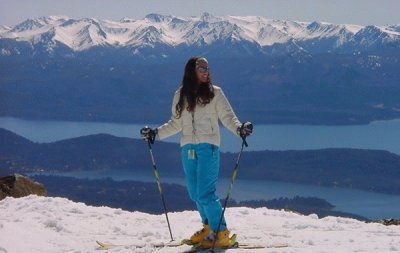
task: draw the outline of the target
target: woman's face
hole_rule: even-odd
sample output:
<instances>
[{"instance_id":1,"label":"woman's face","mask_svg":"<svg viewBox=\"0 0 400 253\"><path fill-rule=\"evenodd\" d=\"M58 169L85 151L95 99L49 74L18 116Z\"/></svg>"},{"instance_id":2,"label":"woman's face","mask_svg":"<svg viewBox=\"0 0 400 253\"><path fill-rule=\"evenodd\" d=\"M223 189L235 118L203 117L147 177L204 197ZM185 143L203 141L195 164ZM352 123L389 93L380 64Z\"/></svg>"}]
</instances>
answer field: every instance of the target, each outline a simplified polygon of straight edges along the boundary
<instances>
[{"instance_id":1,"label":"woman's face","mask_svg":"<svg viewBox=\"0 0 400 253\"><path fill-rule=\"evenodd\" d=\"M199 82L200 83L206 83L208 82L209 72L208 63L204 61L199 61L196 65L196 71L197 79Z\"/></svg>"}]
</instances>

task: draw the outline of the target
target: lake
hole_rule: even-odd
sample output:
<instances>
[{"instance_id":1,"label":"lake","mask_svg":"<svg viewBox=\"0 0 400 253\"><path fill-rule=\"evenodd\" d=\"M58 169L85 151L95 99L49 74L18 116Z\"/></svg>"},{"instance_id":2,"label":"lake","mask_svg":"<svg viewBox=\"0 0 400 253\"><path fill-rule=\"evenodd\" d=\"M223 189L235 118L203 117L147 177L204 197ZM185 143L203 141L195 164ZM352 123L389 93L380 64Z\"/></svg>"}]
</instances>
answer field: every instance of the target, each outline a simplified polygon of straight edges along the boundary
<instances>
[{"instance_id":1,"label":"lake","mask_svg":"<svg viewBox=\"0 0 400 253\"><path fill-rule=\"evenodd\" d=\"M248 150L298 150L328 148L336 147L349 148L376 149L387 150L400 155L400 120L378 121L367 125L341 126L276 125L255 125L255 132L248 140L249 146ZM283 197L293 197L297 195L305 197L319 197L325 199L336 206L336 210L358 214L371 219L384 218L400 218L400 196L372 193L358 190L322 187L271 181L240 180L240 170L239 177L235 183L233 197L237 200L268 199ZM0 117L0 127L10 130L35 142L44 143L91 134L104 133L122 137L139 138L139 130L145 124L128 124L56 121L34 121L8 117ZM111 177L116 180L124 180L128 179L149 182L154 182L153 174L139 176L127 171L105 171L101 172L74 172L68 176L95 178ZM240 148L241 140L222 128L222 142L221 151L237 152ZM223 197L230 182L229 179L221 179L218 189L219 195ZM183 179L164 177L161 182L184 184ZM178 142L179 137L175 136L165 140L171 142ZM148 170L152 170L150 162ZM162 167L159 172L162 174Z\"/></svg>"},{"instance_id":2,"label":"lake","mask_svg":"<svg viewBox=\"0 0 400 253\"><path fill-rule=\"evenodd\" d=\"M248 150L298 150L332 148L349 148L372 149L386 150L400 155L400 119L387 121L379 121L366 125L336 126L294 125L254 125L254 135L248 138L249 145ZM0 127L10 130L35 142L53 142L59 140L91 134L106 133L120 137L139 138L139 130L145 124L130 124L83 122L53 121L34 121L8 117L0 117ZM224 128L221 128L221 151L238 152L240 149L241 140ZM164 140L168 142L179 142L179 136L177 135Z\"/></svg>"},{"instance_id":3,"label":"lake","mask_svg":"<svg viewBox=\"0 0 400 253\"><path fill-rule=\"evenodd\" d=\"M400 196L367 192L359 190L340 188L335 188L315 186L274 181L258 180L244 180L240 179L240 168L239 170L238 177L233 187L232 198L238 201L262 199L267 200L283 197L292 198L296 196L309 197L316 197L324 199L337 207L334 210L352 213L360 215L370 219L395 218L400 218ZM148 173L139 175L131 171L122 170L84 171L50 174L52 173L44 173L47 175L56 175L80 178L98 179L103 178L111 178L117 181L132 180L147 182L153 182L156 187L153 169L149 160L149 169ZM185 186L184 178L171 177L159 167L160 179L161 183L173 183ZM221 199L225 199L230 182L230 179L220 178L218 182L217 193Z\"/></svg>"}]
</instances>

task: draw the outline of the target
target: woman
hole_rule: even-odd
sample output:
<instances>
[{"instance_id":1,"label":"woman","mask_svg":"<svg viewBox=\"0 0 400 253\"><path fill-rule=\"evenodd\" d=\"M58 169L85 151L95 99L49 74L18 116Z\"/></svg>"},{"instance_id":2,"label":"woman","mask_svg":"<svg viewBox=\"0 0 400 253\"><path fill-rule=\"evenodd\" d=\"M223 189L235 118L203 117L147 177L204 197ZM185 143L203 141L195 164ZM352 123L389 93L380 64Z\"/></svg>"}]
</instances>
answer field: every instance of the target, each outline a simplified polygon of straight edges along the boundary
<instances>
[{"instance_id":1,"label":"woman","mask_svg":"<svg viewBox=\"0 0 400 253\"><path fill-rule=\"evenodd\" d=\"M163 139L182 131L181 143L181 155L189 196L196 203L204 227L190 237L192 244L200 243L204 247L212 247L215 240L215 247L222 247L229 244L229 234L224 217L218 230L222 209L219 199L216 194L216 187L219 171L219 158L220 134L218 120L222 121L223 125L233 133L244 138L252 133L252 126L250 122L242 124L238 119L232 109L221 88L212 84L207 60L203 57L192 57L187 62L181 86L175 93L172 105L172 117L167 123L155 129L146 127L141 130L141 134L144 139L153 142L157 136Z\"/></svg>"}]
</instances>

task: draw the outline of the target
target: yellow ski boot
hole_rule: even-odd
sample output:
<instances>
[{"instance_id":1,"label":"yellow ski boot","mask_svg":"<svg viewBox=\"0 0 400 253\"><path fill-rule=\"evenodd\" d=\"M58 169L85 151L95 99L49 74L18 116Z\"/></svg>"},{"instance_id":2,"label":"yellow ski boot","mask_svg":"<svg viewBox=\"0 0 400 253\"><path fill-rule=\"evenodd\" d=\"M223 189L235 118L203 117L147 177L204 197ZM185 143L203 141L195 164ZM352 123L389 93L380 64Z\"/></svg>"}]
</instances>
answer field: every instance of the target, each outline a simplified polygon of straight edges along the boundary
<instances>
[{"instance_id":1,"label":"yellow ski boot","mask_svg":"<svg viewBox=\"0 0 400 253\"><path fill-rule=\"evenodd\" d=\"M226 230L220 231L219 230L218 235L213 231L211 230L209 234L205 237L203 241L201 241L201 246L204 248L209 248L213 247L215 240L215 248L228 247L230 246L229 230L225 229Z\"/></svg>"},{"instance_id":2,"label":"yellow ski boot","mask_svg":"<svg viewBox=\"0 0 400 253\"><path fill-rule=\"evenodd\" d=\"M200 230L194 233L190 238L190 243L193 244L197 244L203 241L206 236L210 233L210 229L208 224L203 224L203 228Z\"/></svg>"}]
</instances>

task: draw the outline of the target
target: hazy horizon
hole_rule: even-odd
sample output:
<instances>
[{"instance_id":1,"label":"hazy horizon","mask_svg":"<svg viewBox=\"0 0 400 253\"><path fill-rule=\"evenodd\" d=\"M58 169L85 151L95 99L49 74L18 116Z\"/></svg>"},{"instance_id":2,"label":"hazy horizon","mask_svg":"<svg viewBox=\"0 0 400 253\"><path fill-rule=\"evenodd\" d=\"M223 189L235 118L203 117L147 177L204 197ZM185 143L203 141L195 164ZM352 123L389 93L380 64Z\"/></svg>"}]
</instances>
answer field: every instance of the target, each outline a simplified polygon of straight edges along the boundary
<instances>
[{"instance_id":1,"label":"hazy horizon","mask_svg":"<svg viewBox=\"0 0 400 253\"><path fill-rule=\"evenodd\" d=\"M243 0L221 0L217 2L210 0L196 1L192 0L182 1L168 1L156 0L152 1L136 0L121 0L117 1L105 0L90 0L82 1L76 0L64 1L42 0L0 0L0 25L6 25L13 26L29 18L36 18L44 16L66 16L77 19L84 18L93 18L115 20L119 20L125 17L136 19L143 19L147 14L154 13L177 16L198 16L205 12L218 16L234 15L239 16L260 16L271 19L311 22L316 21L341 24L376 25L387 25L400 24L400 16L398 12L400 8L400 1L394 0L384 0L380 1L370 0L354 0L350 1L342 0L333 1L317 0L272 0L268 1L260 0L247 1Z\"/></svg>"}]
</instances>

